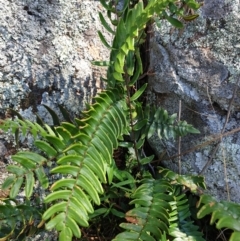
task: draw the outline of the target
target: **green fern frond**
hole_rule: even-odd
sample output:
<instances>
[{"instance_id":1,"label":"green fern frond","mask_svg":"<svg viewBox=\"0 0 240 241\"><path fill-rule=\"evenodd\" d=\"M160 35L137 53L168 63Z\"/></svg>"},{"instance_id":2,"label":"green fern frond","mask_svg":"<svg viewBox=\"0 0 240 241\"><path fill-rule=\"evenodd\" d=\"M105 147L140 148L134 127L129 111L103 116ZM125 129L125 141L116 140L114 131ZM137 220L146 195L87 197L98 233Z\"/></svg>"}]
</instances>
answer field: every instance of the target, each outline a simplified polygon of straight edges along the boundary
<instances>
[{"instance_id":1,"label":"green fern frond","mask_svg":"<svg viewBox=\"0 0 240 241\"><path fill-rule=\"evenodd\" d=\"M8 199L4 200L1 200L0 211L0 228L1 226L0 235L0 240L9 240L14 238L14 240L19 240L19 235L26 236L30 233L34 233L36 229L37 224L40 222L41 218L41 208L37 207L33 207L28 203L19 204L15 203L12 206L13 200L9 200ZM22 238L21 240L23 240L23 236Z\"/></svg>"},{"instance_id":2,"label":"green fern frond","mask_svg":"<svg viewBox=\"0 0 240 241\"><path fill-rule=\"evenodd\" d=\"M168 203L174 201L174 198L168 193L172 192L172 188L169 182L162 180L144 179L141 184L136 190L131 197L133 200L129 203L135 205L135 208L127 212L125 217L128 223L123 223L119 226L127 230L117 235L114 241L133 240L160 240L168 231L169 220L170 218L169 213L171 210L171 205Z\"/></svg>"},{"instance_id":3,"label":"green fern frond","mask_svg":"<svg viewBox=\"0 0 240 241\"><path fill-rule=\"evenodd\" d=\"M13 113L17 118L13 119L15 120L8 119L1 121L0 125L0 129L4 130L6 132L10 130L13 135L14 133L16 142L18 145L19 139L19 137L25 138L28 134L32 135L33 139L36 140L40 138L44 139L47 135L53 136L57 136L63 134L63 138L61 139L66 139L65 128L62 132L61 129L63 127L58 127L59 131L55 131L55 129L51 126L50 126L43 122L43 121L37 114L36 122L33 122L23 118L20 114L15 111ZM54 126L59 126L60 124L60 120L57 114L54 110L49 107L45 105L43 105L51 116ZM61 112L64 117L68 122L69 125L73 122L71 119L70 115L64 107L60 106L59 107Z\"/></svg>"},{"instance_id":4,"label":"green fern frond","mask_svg":"<svg viewBox=\"0 0 240 241\"><path fill-rule=\"evenodd\" d=\"M167 111L162 108L157 109L154 107L146 106L144 110L142 107L142 104L138 102L131 102L131 109L133 118L132 129L132 142L135 142L138 150L142 147L146 139L151 138L153 134L157 133L160 139L164 139L175 138L179 136L183 136L189 133L199 133L199 131L192 126L193 125L188 124L184 121L179 121L181 122L176 121L177 115L175 114L169 116ZM143 87L138 90L133 96L132 101L135 97L138 98L142 94L142 90L147 86L143 85Z\"/></svg>"},{"instance_id":5,"label":"green fern frond","mask_svg":"<svg viewBox=\"0 0 240 241\"><path fill-rule=\"evenodd\" d=\"M189 133L196 133L194 134L200 133L199 131L185 121L177 121L177 114L174 114L170 116L166 110L162 108L158 108L156 111L153 107L150 111L150 107L146 107L145 117L148 121L145 132L147 132L147 138L150 138L153 134L157 132L158 136L160 139L164 139L175 138L179 136L184 136Z\"/></svg>"},{"instance_id":6,"label":"green fern frond","mask_svg":"<svg viewBox=\"0 0 240 241\"><path fill-rule=\"evenodd\" d=\"M125 217L129 223L123 223L119 226L127 230L117 235L114 240L120 241L127 240L164 240L164 235L167 234L174 238L175 241L185 241L189 240L200 241L205 241L202 237L202 233L198 231L198 227L194 225L190 218L191 214L189 208L188 200L185 194L181 190L181 185L174 183L172 184L163 178L159 180L143 179L142 183L130 197L134 199L129 203L135 205L135 208L126 213Z\"/></svg>"},{"instance_id":7,"label":"green fern frond","mask_svg":"<svg viewBox=\"0 0 240 241\"><path fill-rule=\"evenodd\" d=\"M103 193L102 183L106 183L106 172L109 165L111 167L113 151L118 145L118 137L127 132L128 123L126 118L127 110L125 101L120 90L106 90L98 95L95 99L95 103L88 110L83 113L84 118L80 121L76 121L77 127L70 123L64 123L49 134L44 135L44 140L39 140L35 141L35 145L45 152L46 158L40 155L32 152L19 152L11 158L21 166L9 165L7 168L9 172L14 174L6 179L2 187L6 189L10 188L10 197L14 198L18 194L21 187L24 186L26 197L29 198L32 194L35 181L34 171L43 188L48 188L48 180L43 167L52 160L56 159L58 166L52 169L50 173L59 174L69 178L56 181L51 188L52 193L46 197L45 202L47 203L59 201L48 209L43 216L44 221L50 219L46 226L47 229L56 228L60 233L60 240L66 240L73 236L80 237L81 234L79 226L88 227L88 214L94 211L92 201L98 205L100 204L100 200L99 195Z\"/></svg>"},{"instance_id":8,"label":"green fern frond","mask_svg":"<svg viewBox=\"0 0 240 241\"><path fill-rule=\"evenodd\" d=\"M44 221L54 216L46 225L46 229L56 228L60 233L60 237L66 237L63 235L80 237L80 231L79 226L88 226L88 214L94 211L91 201L99 205L100 201L99 195L103 193L102 183L106 183L106 170L112 163L113 150L117 147L118 143L117 138L127 131L127 109L123 94L120 90L107 90L101 93L95 98L95 102L88 110L83 113L84 118L80 121L76 121L77 127L70 123L64 123L60 126L54 129L50 128L42 140L35 141L35 145L45 152L46 157L30 152L20 152L13 156L13 160L20 164L19 166L9 165L7 170L14 175L8 177L3 184L4 189L10 188L10 197L14 198L18 194L21 187L24 186L26 197L29 198L32 194L35 181L34 171L43 188L48 188L48 180L43 167L52 160L56 159L58 166L52 169L51 173L70 177L64 182L65 179L55 182L51 188L52 192L45 200L46 203L54 202L59 200L59 203L53 205L44 213L43 217ZM21 124L26 124L21 119ZM78 206L78 212L74 211Z\"/></svg>"},{"instance_id":9,"label":"green fern frond","mask_svg":"<svg viewBox=\"0 0 240 241\"><path fill-rule=\"evenodd\" d=\"M126 11L128 12L118 19L118 21L115 36L112 45L112 49L110 57L110 63L114 63L109 66L107 74L107 79L112 81L109 84L114 87L116 82L124 82L124 77L123 77L125 61L129 64L127 57L130 51L136 51L138 48L136 44L142 39L144 40L142 33L146 25L152 18L155 13L160 13L168 7L169 2L174 2L172 1L162 1L150 0L145 8L143 3L141 0L130 9L126 8L122 11ZM129 76L133 75L133 71L128 71ZM102 42L106 45L106 40ZM104 4L107 9L108 7Z\"/></svg>"},{"instance_id":10,"label":"green fern frond","mask_svg":"<svg viewBox=\"0 0 240 241\"><path fill-rule=\"evenodd\" d=\"M211 215L210 225L211 224L217 223L216 224L217 229L227 228L232 230L233 232L230 238L230 241L235 241L239 240L240 228L240 205L236 203L226 201L222 201L218 202L216 199L209 195L201 195L197 207L201 207L197 214L198 219L205 217L207 215Z\"/></svg>"},{"instance_id":11,"label":"green fern frond","mask_svg":"<svg viewBox=\"0 0 240 241\"><path fill-rule=\"evenodd\" d=\"M200 192L199 188L206 189L206 187L203 176L185 175L180 175L166 168L159 167L158 169L159 171L159 178L163 178L168 180L177 185L180 185L184 187L189 189L192 193L196 193Z\"/></svg>"},{"instance_id":12,"label":"green fern frond","mask_svg":"<svg viewBox=\"0 0 240 241\"><path fill-rule=\"evenodd\" d=\"M35 153L27 152L19 152L11 158L22 166L20 167L13 165L9 165L7 166L7 170L11 173L15 174L18 179L19 177L21 181L23 177L29 173L34 169L36 169L38 161L39 162L43 162L39 164L45 164L46 159L43 157ZM12 179L12 176L11 176L4 182L3 187L5 189L7 189L10 185L14 184L9 181ZM13 181L16 184L15 182L19 183L19 180L18 182L17 179ZM13 198L17 195L12 195L14 196L9 196Z\"/></svg>"},{"instance_id":13,"label":"green fern frond","mask_svg":"<svg viewBox=\"0 0 240 241\"><path fill-rule=\"evenodd\" d=\"M52 193L45 198L46 203L59 201L50 208L42 215L44 220L51 219L46 224L47 229L55 228L61 233L60 240L66 240L64 235L80 237L81 232L78 226L88 227L88 214L93 212L93 206L92 201L99 206L100 200L99 195L103 193L102 183L106 183L106 172L107 166L111 165L112 161L113 150L117 147L117 138L126 132L127 123L125 109L126 111L125 100L118 100L121 96L121 92L111 91L107 90L99 94L95 99L96 102L88 110L83 113L84 117L81 121L78 121L79 127L77 133L74 133L74 127L70 126L67 136L71 135L73 143L64 150L62 150L62 143L56 142L54 147L60 146L63 155L57 159L58 166L52 169L51 173L59 173L70 178L56 181L51 188ZM55 136L52 140L48 138L49 142L57 140ZM64 128L68 129L68 125L64 124Z\"/></svg>"},{"instance_id":14,"label":"green fern frond","mask_svg":"<svg viewBox=\"0 0 240 241\"><path fill-rule=\"evenodd\" d=\"M182 187L180 186L176 186L175 184L174 189L173 196L175 197L175 201L170 203L172 208L172 212L170 212L170 218L169 235L173 237L174 237L173 241L190 241L188 240L197 241L204 241L206 240L202 238L203 234L202 233L198 231L199 227L193 224L193 222L190 218L191 215L189 207L188 200L185 194L181 192Z\"/></svg>"},{"instance_id":15,"label":"green fern frond","mask_svg":"<svg viewBox=\"0 0 240 241\"><path fill-rule=\"evenodd\" d=\"M26 136L29 132L34 138L35 140L38 136L43 136L43 137L50 133L47 133L49 132L37 123L34 123L28 120L14 119L15 120L6 119L0 123L0 129L1 129L6 132L9 130L14 134L17 140L19 139L19 133L21 133L23 137L27 137ZM47 124L45 124L45 127L47 127ZM16 135L17 133L17 137Z\"/></svg>"},{"instance_id":16,"label":"green fern frond","mask_svg":"<svg viewBox=\"0 0 240 241\"><path fill-rule=\"evenodd\" d=\"M48 188L49 183L43 167L47 163L47 159L40 155L36 153L30 152L24 151L26 152L19 152L11 158L19 164L19 166L15 165L7 165L7 171L13 175L8 176L2 185L3 190L10 188L10 198L15 198L19 192L20 188L24 185L25 194L28 199L32 194L35 181L35 176L33 175L34 171L40 183L43 188Z\"/></svg>"}]
</instances>

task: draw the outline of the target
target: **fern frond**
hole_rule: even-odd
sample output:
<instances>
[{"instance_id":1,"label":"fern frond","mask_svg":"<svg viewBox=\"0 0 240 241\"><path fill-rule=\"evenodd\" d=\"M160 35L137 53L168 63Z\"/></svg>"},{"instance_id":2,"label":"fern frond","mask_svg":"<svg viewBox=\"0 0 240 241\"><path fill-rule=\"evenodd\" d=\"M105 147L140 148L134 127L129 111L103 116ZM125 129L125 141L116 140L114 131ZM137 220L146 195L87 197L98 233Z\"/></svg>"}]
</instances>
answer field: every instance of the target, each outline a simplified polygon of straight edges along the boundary
<instances>
[{"instance_id":1,"label":"fern frond","mask_svg":"<svg viewBox=\"0 0 240 241\"><path fill-rule=\"evenodd\" d=\"M20 114L15 111L14 110L13 114L18 117L13 120L9 119L0 122L0 129L4 130L5 132L10 130L15 136L16 143L18 144L19 136L23 138L25 138L28 134L32 135L33 139L36 140L40 138L44 139L47 135L54 136L58 136L58 133L63 134L63 138L61 139L66 138L66 137L65 133L66 129L62 132L60 133L55 131L54 127L48 125L48 124L44 123L42 119L37 115L36 122L33 122L23 118ZM54 126L59 126L60 124L60 120L57 114L54 110L49 107L45 105L43 105L49 113L51 115ZM73 121L71 119L70 115L67 111L63 106L59 106L61 112L64 117L68 122L70 125Z\"/></svg>"},{"instance_id":2,"label":"fern frond","mask_svg":"<svg viewBox=\"0 0 240 241\"><path fill-rule=\"evenodd\" d=\"M204 241L206 240L202 238L203 234L199 231L198 232L199 227L193 224L193 222L190 218L191 215L189 207L188 200L185 194L181 192L181 186L176 186L175 184L174 189L173 196L175 197L175 201L170 203L172 208L172 212L170 212L170 218L169 235L173 237L174 237L173 241L190 241L188 240L197 241Z\"/></svg>"},{"instance_id":3,"label":"fern frond","mask_svg":"<svg viewBox=\"0 0 240 241\"><path fill-rule=\"evenodd\" d=\"M70 240L72 236L80 237L81 234L79 226L88 226L88 214L94 211L92 201L98 205L100 204L100 200L99 195L103 193L102 183L106 183L106 170L112 163L113 150L117 147L118 143L117 138L127 131L127 109L123 94L120 90L106 90L95 97L95 103L88 110L83 113L84 117L81 121L76 121L77 126L70 123L64 123L60 126L55 128L55 130L49 129L43 140L39 140L35 141L35 145L45 152L46 158L40 155L32 152L19 152L11 158L19 164L19 166L11 165L7 167L8 171L13 174L6 179L2 187L5 189L11 188L10 193L10 197L14 198L18 194L21 187L24 186L26 197L29 198L32 194L36 176L44 188L48 188L48 180L43 167L54 159L56 159L58 166L52 169L50 173L59 174L69 178L56 181L51 188L52 193L46 197L45 202L47 203L59 201L48 209L43 216L44 220L52 219L45 224L47 229L56 228L60 233L60 240ZM22 120L21 123L26 123ZM33 175L34 171L36 175Z\"/></svg>"},{"instance_id":4,"label":"fern frond","mask_svg":"<svg viewBox=\"0 0 240 241\"><path fill-rule=\"evenodd\" d=\"M159 178L163 178L168 180L177 185L180 185L184 187L189 189L192 193L197 193L199 192L199 188L206 189L206 186L204 181L204 177L200 176L188 175L180 175L166 168L159 167Z\"/></svg>"},{"instance_id":5,"label":"fern frond","mask_svg":"<svg viewBox=\"0 0 240 241\"><path fill-rule=\"evenodd\" d=\"M18 138L20 132L24 138L29 132L34 138L35 140L38 136L39 135L44 137L48 134L49 134L46 129L45 129L37 123L34 123L28 120L16 119L13 120L7 119L0 123L0 129L1 129L6 132L6 131L10 130L14 135L15 133L16 140L20 139ZM47 124L44 125L47 126Z\"/></svg>"},{"instance_id":6,"label":"fern frond","mask_svg":"<svg viewBox=\"0 0 240 241\"><path fill-rule=\"evenodd\" d=\"M198 231L198 227L194 225L190 218L191 214L189 208L188 200L185 194L181 192L181 185L175 184L171 185L169 181L163 178L159 180L144 179L142 184L136 190L131 197L133 200L129 203L135 205L135 208L126 213L125 219L129 222L120 224L121 227L127 230L117 235L114 240L121 241L129 239L134 240L164 240L164 235L167 234L173 237L175 241L188 241L186 240L205 241L202 237L202 233Z\"/></svg>"},{"instance_id":7,"label":"fern frond","mask_svg":"<svg viewBox=\"0 0 240 241\"><path fill-rule=\"evenodd\" d=\"M70 178L60 180L54 183L51 188L52 193L45 198L46 203L59 201L50 208L42 215L44 220L51 219L46 224L47 229L56 228L60 233L60 240L66 240L64 235L80 237L81 232L78 226L88 226L88 215L93 212L93 206L92 201L99 206L100 200L99 195L103 193L102 183L106 183L106 167L112 164L113 149L117 147L117 138L126 132L127 122L125 110L126 110L125 102L122 98L122 93L118 90L106 90L98 95L95 99L96 102L86 111L83 112L84 117L81 121L77 121L79 126L76 130L72 125L63 124L64 128L68 130L67 140L70 134L72 143L63 151L62 146L63 142L55 142L55 150L59 145L63 155L57 159L58 166L52 169L51 173L59 173ZM55 141L56 137L52 139L48 138L48 142ZM58 131L63 132L63 129L58 129Z\"/></svg>"},{"instance_id":8,"label":"fern frond","mask_svg":"<svg viewBox=\"0 0 240 241\"><path fill-rule=\"evenodd\" d=\"M226 201L222 201L218 202L215 198L209 195L201 195L197 207L201 207L197 214L198 219L205 217L207 215L211 215L210 225L211 224L217 223L216 224L217 229L227 228L232 230L233 232L230 238L230 241L235 241L239 240L240 228L240 205L236 203Z\"/></svg>"},{"instance_id":9,"label":"fern frond","mask_svg":"<svg viewBox=\"0 0 240 241\"><path fill-rule=\"evenodd\" d=\"M131 196L134 199L129 203L135 205L135 208L127 212L125 217L128 223L123 223L119 226L127 230L117 235L114 241L133 240L160 240L168 231L169 220L170 218L169 213L171 210L171 205L168 203L174 201L174 199L171 195L167 195L173 190L169 182L162 180L144 179L141 184Z\"/></svg>"},{"instance_id":10,"label":"fern frond","mask_svg":"<svg viewBox=\"0 0 240 241\"><path fill-rule=\"evenodd\" d=\"M43 188L47 188L49 184L48 179L46 175L43 167L47 163L47 159L40 155L36 153L30 152L24 151L26 152L18 152L16 155L12 156L12 159L17 162L20 166L12 165L8 165L7 167L7 171L13 175L8 176L2 185L2 189L6 189L10 188L10 198L15 198L19 192L20 188L24 185L25 194L28 199L32 194L35 181L35 180L34 174L33 176L34 171L39 181Z\"/></svg>"},{"instance_id":11,"label":"fern frond","mask_svg":"<svg viewBox=\"0 0 240 241\"><path fill-rule=\"evenodd\" d=\"M147 124L145 128L144 133L147 133L147 138L150 138L153 134L157 132L158 136L160 139L164 139L175 138L179 136L184 136L189 133L196 133L194 134L200 133L199 131L185 121L181 121L177 122L176 120L177 118L177 114L174 114L170 116L166 110L162 108L155 109L155 108L150 109L150 108L151 107L147 106L144 112L144 118L148 120Z\"/></svg>"},{"instance_id":12,"label":"fern frond","mask_svg":"<svg viewBox=\"0 0 240 241\"><path fill-rule=\"evenodd\" d=\"M143 38L142 33L146 25L151 19L155 13L160 13L168 7L169 2L165 1L160 1L150 0L145 8L143 2L139 1L133 8L127 10L127 13L123 17L119 18L118 22L115 36L112 45L112 49L110 59L111 64L108 69L107 76L108 80L111 80L110 85L115 87L115 83L124 81L123 75L125 62L129 63L127 58L129 51L135 51L138 49L137 44ZM129 76L133 75L133 71L128 71ZM123 11L126 9L125 7Z\"/></svg>"},{"instance_id":13,"label":"fern frond","mask_svg":"<svg viewBox=\"0 0 240 241\"><path fill-rule=\"evenodd\" d=\"M39 223L41 219L42 212L41 208L37 207L33 207L28 203L26 203L19 205L15 202L12 206L13 200L1 200L0 211L0 225L1 229L0 234L0 240L9 240L14 238L14 240L20 240L17 238L21 235L26 236L30 233L34 233L37 227L36 227L38 222Z\"/></svg>"}]
</instances>

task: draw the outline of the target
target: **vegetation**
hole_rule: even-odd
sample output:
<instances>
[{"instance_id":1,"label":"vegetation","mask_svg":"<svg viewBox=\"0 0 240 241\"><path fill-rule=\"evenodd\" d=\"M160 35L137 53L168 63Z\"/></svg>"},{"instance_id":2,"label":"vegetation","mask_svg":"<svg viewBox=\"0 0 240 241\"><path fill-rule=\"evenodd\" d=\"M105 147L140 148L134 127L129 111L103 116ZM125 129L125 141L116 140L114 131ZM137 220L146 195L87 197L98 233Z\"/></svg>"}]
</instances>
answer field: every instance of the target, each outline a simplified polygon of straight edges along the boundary
<instances>
[{"instance_id":1,"label":"vegetation","mask_svg":"<svg viewBox=\"0 0 240 241\"><path fill-rule=\"evenodd\" d=\"M54 229L58 231L60 241L76 240L82 236L83 232L101 217L113 217L114 223L120 224L121 229L116 229L117 235L112 239L117 241L134 240L183 240L205 240L191 210L191 206L196 204L196 200L191 197L200 197L198 204L197 217L202 218L207 215L212 215L211 224L216 223L217 229L228 228L232 230L230 241L238 240L240 230L239 217L239 205L228 202L217 202L210 196L201 193L205 186L203 178L199 176L180 175L163 168L150 165L155 156L146 156L144 146L147 140L156 132L160 138L174 138L191 133L198 133L197 129L183 121L177 121L177 115L169 115L165 109L145 106L141 98L148 84L144 84L136 90L136 84L143 72L140 50L140 46L146 39L147 34L145 30L146 26L158 18L165 19L176 27L183 27L180 19L191 20L197 17L197 14L186 15L186 9L196 10L201 6L194 0L161 0L136 1L126 0L121 7L117 1L100 0L106 10L109 20L115 28L109 25L100 12L99 14L102 24L114 37L112 44L107 42L101 32L98 32L103 44L111 50L109 61L94 62L94 64L107 67L106 89L97 95L80 117L72 120L65 109L61 109L66 121L60 123L57 115L50 108L46 107L52 116L55 125L51 127L45 123L38 117L36 123L25 120L18 114L18 119L4 121L1 125L2 130L10 130L17 135L27 136L29 133L34 137L35 151L20 151L11 157L17 164L7 166L7 170L11 174L2 185L3 190L9 190L9 197L2 200L0 215L1 229L1 240L17 239L22 241L26 236L37 232L43 227L48 230ZM38 188L45 190L46 197L37 196ZM25 198L23 202L19 201L18 196L23 189L25 193Z\"/></svg>"}]
</instances>

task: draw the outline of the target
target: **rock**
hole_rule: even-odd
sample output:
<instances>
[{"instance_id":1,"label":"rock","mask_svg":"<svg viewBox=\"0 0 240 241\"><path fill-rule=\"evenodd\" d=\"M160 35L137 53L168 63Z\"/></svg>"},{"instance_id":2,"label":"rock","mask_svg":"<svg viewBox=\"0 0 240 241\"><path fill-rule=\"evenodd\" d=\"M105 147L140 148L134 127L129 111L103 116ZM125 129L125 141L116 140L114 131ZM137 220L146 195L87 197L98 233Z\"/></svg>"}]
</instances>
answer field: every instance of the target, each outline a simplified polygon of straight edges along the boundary
<instances>
[{"instance_id":1,"label":"rock","mask_svg":"<svg viewBox=\"0 0 240 241\"><path fill-rule=\"evenodd\" d=\"M219 148L208 168L203 172L209 192L219 199L227 199L229 194L231 200L240 202L240 195L239 190L240 178L240 135L236 128L240 126L240 93L239 88L234 95L234 90L240 86L240 48L239 1L205 0L203 7L199 11L200 17L192 22L185 23L184 30L177 30L165 22L161 22L162 26L158 31L157 27L151 40L150 69L154 69L155 75L149 77L149 101L165 108L171 113L179 112L179 100L181 100L181 119L186 120L201 131L201 135L189 135L181 140L181 153L201 143L201 147L181 157L182 173L192 173L199 174L210 158L219 139L215 137L222 132L227 118L227 124L223 132L233 131L223 137ZM177 142L166 142L165 146L156 137L150 140L151 144L159 156L167 149L170 156L177 154ZM163 161L163 164L178 172L178 162L176 158L173 160ZM226 117L230 110L230 118Z\"/></svg>"},{"instance_id":2,"label":"rock","mask_svg":"<svg viewBox=\"0 0 240 241\"><path fill-rule=\"evenodd\" d=\"M7 149L2 141L0 141L0 154L1 152L0 158L0 160L2 156L3 158L7 153Z\"/></svg>"},{"instance_id":3,"label":"rock","mask_svg":"<svg viewBox=\"0 0 240 241\"><path fill-rule=\"evenodd\" d=\"M0 42L1 49L0 56L0 113L4 114L9 107L19 111L23 111L30 108L33 112L37 112L42 117L46 116L46 111L40 104L44 104L48 105L56 110L58 105L62 104L71 112L78 116L80 110L84 107L86 102L91 102L92 97L101 89L103 84L100 80L100 75L104 70L91 66L91 60L103 60L108 59L108 51L103 46L97 34L97 29L105 33L101 26L98 16L98 12L104 10L99 1L74 1L52 0L20 1L6 1L0 0L1 11ZM110 36L106 35L109 41Z\"/></svg>"},{"instance_id":4,"label":"rock","mask_svg":"<svg viewBox=\"0 0 240 241\"><path fill-rule=\"evenodd\" d=\"M103 84L100 80L100 76L104 74L105 70L94 67L90 62L94 60L108 60L109 51L105 48L98 37L97 30L101 31L110 43L112 36L108 35L102 27L98 15L98 11L103 12L104 9L99 1L90 0L70 1L59 0L9 1L0 0L0 7L1 11L0 22L0 116L3 120L7 115L7 109L11 108L17 111L25 118L34 121L36 112L46 123L51 124L52 119L42 104L48 105L56 111L59 116L58 105L61 104L72 114L77 116L87 103L91 102L93 96L103 88ZM26 240L55 240L58 238L56 232L45 232L45 231L30 237ZM9 144L13 140L11 135L0 133L2 138ZM0 184L5 179L8 174L5 169L0 176ZM0 141L0 156L5 154L6 150ZM27 139L28 147L30 147L33 141L28 136ZM10 164L12 160L8 160Z\"/></svg>"}]
</instances>

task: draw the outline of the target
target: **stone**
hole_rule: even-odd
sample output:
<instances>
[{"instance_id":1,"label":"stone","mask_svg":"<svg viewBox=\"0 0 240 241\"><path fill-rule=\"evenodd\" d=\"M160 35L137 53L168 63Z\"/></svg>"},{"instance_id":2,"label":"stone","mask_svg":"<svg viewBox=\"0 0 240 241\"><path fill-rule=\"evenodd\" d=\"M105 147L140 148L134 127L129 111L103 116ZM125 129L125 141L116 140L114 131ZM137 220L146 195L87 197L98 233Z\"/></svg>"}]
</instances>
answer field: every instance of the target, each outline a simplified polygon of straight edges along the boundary
<instances>
[{"instance_id":1,"label":"stone","mask_svg":"<svg viewBox=\"0 0 240 241\"><path fill-rule=\"evenodd\" d=\"M3 161L4 158L6 154L7 156L7 149L5 145L4 146L4 142L0 141L0 162Z\"/></svg>"},{"instance_id":2,"label":"stone","mask_svg":"<svg viewBox=\"0 0 240 241\"><path fill-rule=\"evenodd\" d=\"M198 12L200 16L194 21L185 23L183 31L176 29L166 22L161 20L161 29L155 28L154 35L151 39L150 48L150 69L155 72L155 76L149 76L149 88L148 92L149 102L165 108L171 113L178 113L180 107L179 103L181 99L181 118L200 130L201 135L188 135L181 140L181 153L196 147L201 146L181 157L181 163L182 173L193 174L199 174L211 157L217 142L221 140L221 143L209 166L203 172L209 192L219 199L229 199L240 203L239 187L240 183L240 166L239 162L240 152L240 135L237 129L240 125L240 93L239 89L240 81L240 48L239 1L233 0L205 0L204 4ZM166 150L170 157L178 153L178 141L161 141L156 136L149 141L160 158ZM179 172L178 159L166 160L161 162L167 167ZM226 133L222 139L216 138L221 132ZM227 118L227 123L225 129L224 126ZM230 111L229 119L227 116Z\"/></svg>"},{"instance_id":3,"label":"stone","mask_svg":"<svg viewBox=\"0 0 240 241\"><path fill-rule=\"evenodd\" d=\"M31 121L35 121L36 117L36 112L47 124L52 124L52 118L43 106L43 104L48 105L61 117L58 106L63 105L73 116L79 116L80 112L104 86L99 77L105 73L105 68L98 68L92 65L90 61L97 60L108 60L109 50L105 48L98 37L97 30L101 31L109 43L113 38L103 29L98 16L98 12L105 12L99 1L93 0L71 0L67 1L61 0L30 0L8 1L0 0L0 50L0 118L3 119L9 116L7 109L11 108L17 111L25 118ZM0 168L2 172L0 176L0 184L8 175L8 171L2 169L1 165L5 166L12 163L10 156L18 150L14 145L13 136L8 133L3 134L1 131L0 136L11 148L11 153L0 140ZM43 231L38 234L27 237L26 240L49 240L53 241L59 239L56 231L47 232ZM25 144L25 150L31 148L33 141L30 134L26 138L20 139ZM18 201L23 201L23 196Z\"/></svg>"},{"instance_id":4,"label":"stone","mask_svg":"<svg viewBox=\"0 0 240 241\"><path fill-rule=\"evenodd\" d=\"M104 69L98 69L90 63L94 60L107 60L109 51L102 45L96 30L100 30L106 37L109 42L112 36L106 34L100 23L98 16L98 12L104 10L99 1L64 1L60 0L12 1L6 1L0 0L1 13L0 20L0 46L1 50L0 55L0 112L3 116L9 107L19 111L23 111L30 108L32 112L37 113L44 118L47 114L45 109L40 104L45 104L57 111L58 104L63 104L73 115L78 115L85 105L85 103L91 102L92 97L104 86L100 79L100 75L104 73ZM50 117L45 120L50 121Z\"/></svg>"}]
</instances>

